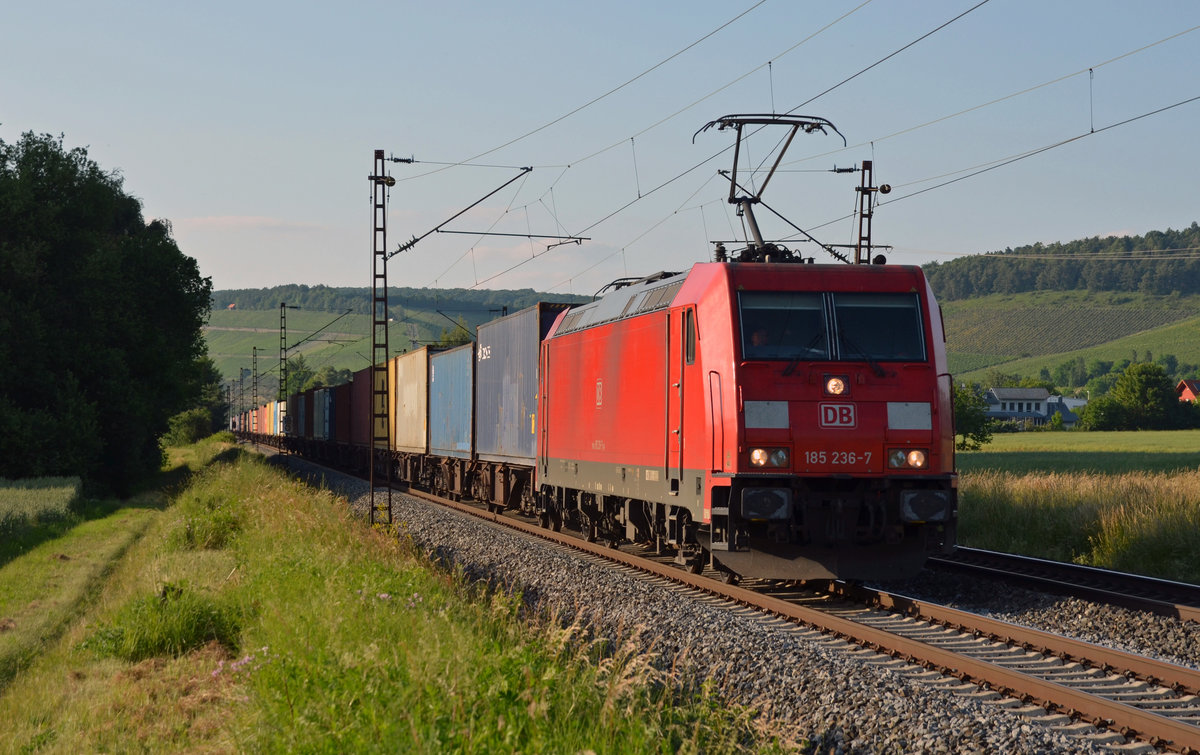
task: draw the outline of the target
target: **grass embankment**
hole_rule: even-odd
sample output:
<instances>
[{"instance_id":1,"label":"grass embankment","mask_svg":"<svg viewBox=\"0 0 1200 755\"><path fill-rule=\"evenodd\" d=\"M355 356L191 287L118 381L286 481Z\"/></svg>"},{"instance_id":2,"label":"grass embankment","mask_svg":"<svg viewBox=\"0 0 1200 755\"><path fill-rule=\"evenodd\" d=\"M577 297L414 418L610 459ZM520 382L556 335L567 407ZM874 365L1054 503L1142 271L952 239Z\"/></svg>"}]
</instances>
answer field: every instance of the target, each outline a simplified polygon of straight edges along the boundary
<instances>
[{"instance_id":1,"label":"grass embankment","mask_svg":"<svg viewBox=\"0 0 1200 755\"><path fill-rule=\"evenodd\" d=\"M986 451L960 453L960 544L1125 571L1200 584L1200 431L1168 432L1051 432L998 435Z\"/></svg>"},{"instance_id":2,"label":"grass embankment","mask_svg":"<svg viewBox=\"0 0 1200 755\"><path fill-rule=\"evenodd\" d=\"M151 518L150 507L160 502L161 498L143 496L126 503L126 508L119 509L111 502L80 499L80 481L66 478L0 482L0 689L44 650L82 610L121 555L143 533Z\"/></svg>"},{"instance_id":3,"label":"grass embankment","mask_svg":"<svg viewBox=\"0 0 1200 755\"><path fill-rule=\"evenodd\" d=\"M781 749L758 731L747 712L727 709L704 686L686 695L632 651L588 641L578 627L562 628L552 621L528 621L517 598L491 593L432 566L401 539L371 530L348 513L345 502L297 483L257 459L242 459L206 470L164 511L153 511L147 532L122 558L95 602L0 695L0 751L250 750L357 752L659 752Z\"/></svg>"}]
</instances>

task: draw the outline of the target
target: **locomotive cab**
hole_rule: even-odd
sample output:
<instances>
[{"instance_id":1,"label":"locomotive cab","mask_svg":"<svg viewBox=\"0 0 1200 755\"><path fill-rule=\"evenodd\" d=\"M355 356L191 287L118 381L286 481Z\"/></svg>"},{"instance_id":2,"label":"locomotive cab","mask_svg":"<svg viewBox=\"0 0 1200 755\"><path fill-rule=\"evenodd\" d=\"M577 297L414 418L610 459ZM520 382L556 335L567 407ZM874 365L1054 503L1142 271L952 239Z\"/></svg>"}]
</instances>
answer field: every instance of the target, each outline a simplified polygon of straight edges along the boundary
<instances>
[{"instance_id":1,"label":"locomotive cab","mask_svg":"<svg viewBox=\"0 0 1200 755\"><path fill-rule=\"evenodd\" d=\"M956 510L949 386L936 305L918 268L792 266L787 274L777 266L730 265L731 335L737 353L731 377L739 389L736 416L725 416L723 422L736 424L737 447L733 467L715 474L708 532L701 533L716 560L733 571L778 579L865 579L901 576L917 571L929 553L953 547Z\"/></svg>"}]
</instances>

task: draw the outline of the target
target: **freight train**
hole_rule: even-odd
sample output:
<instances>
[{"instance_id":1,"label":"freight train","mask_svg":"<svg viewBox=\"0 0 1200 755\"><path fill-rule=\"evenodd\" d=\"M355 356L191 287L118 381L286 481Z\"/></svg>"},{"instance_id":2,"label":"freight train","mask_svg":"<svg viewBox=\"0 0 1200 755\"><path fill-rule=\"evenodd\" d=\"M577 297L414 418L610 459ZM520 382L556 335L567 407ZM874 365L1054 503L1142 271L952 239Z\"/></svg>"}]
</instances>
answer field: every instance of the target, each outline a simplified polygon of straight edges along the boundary
<instances>
[{"instance_id":1,"label":"freight train","mask_svg":"<svg viewBox=\"0 0 1200 755\"><path fill-rule=\"evenodd\" d=\"M790 580L898 578L915 574L929 555L953 550L957 518L952 392L940 309L920 267L879 264L816 264L759 240L731 259L719 250L716 261L695 264L690 270L619 281L594 301L580 305L544 303L478 326L475 342L450 350L423 347L388 360L388 449L377 448L369 367L345 385L305 392L235 417L239 436L363 473L375 462L401 483L541 518L542 526L578 528L588 539L648 544L696 570L708 565L735 576Z\"/></svg>"}]
</instances>

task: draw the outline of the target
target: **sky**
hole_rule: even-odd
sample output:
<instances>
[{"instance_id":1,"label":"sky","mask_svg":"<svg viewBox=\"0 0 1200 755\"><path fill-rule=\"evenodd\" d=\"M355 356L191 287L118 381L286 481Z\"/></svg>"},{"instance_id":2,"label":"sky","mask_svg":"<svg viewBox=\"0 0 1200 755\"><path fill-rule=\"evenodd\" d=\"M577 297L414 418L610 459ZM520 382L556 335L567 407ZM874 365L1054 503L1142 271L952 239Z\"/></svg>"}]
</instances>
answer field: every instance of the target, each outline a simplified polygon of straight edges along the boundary
<instances>
[{"instance_id":1,"label":"sky","mask_svg":"<svg viewBox=\"0 0 1200 755\"><path fill-rule=\"evenodd\" d=\"M727 113L787 113L825 118L841 132L799 134L761 196L764 204L827 245L856 242L859 173L832 173L873 160L875 183L891 185L872 212L872 238L895 264L922 264L1028 244L1187 227L1200 218L1195 182L1200 175L1200 4L1192 0L742 0L670 2L393 2L298 3L213 0L207 3L44 0L6 8L0 37L0 139L11 143L27 132L52 134L123 176L125 191L141 200L145 217L170 220L177 243L219 290L296 285L372 286L374 149L413 162L388 162L387 249L421 239L387 263L390 286L508 289L592 295L613 279L679 270L712 259L713 242L744 240L743 222L728 203L733 134L702 126ZM739 177L758 187L782 130L753 133L743 145ZM770 212L758 209L763 234L819 262L835 261ZM550 235L587 239L556 246Z\"/></svg>"}]
</instances>

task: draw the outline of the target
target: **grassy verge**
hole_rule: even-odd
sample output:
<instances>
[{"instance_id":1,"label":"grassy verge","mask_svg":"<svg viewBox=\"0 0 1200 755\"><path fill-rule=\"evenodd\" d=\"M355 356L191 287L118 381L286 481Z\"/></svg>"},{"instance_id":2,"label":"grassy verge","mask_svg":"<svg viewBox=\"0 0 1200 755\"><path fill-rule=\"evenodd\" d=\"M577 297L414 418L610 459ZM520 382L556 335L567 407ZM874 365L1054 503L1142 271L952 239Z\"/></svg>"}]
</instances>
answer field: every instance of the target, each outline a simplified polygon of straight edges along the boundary
<instances>
[{"instance_id":1,"label":"grassy verge","mask_svg":"<svg viewBox=\"0 0 1200 755\"><path fill-rule=\"evenodd\" d=\"M57 637L69 620L76 616L85 600L93 594L99 583L129 546L145 529L152 515L149 509L129 508L100 519L83 522L58 539L43 543L0 568L0 689L50 641Z\"/></svg>"},{"instance_id":2,"label":"grassy verge","mask_svg":"<svg viewBox=\"0 0 1200 755\"><path fill-rule=\"evenodd\" d=\"M1200 584L1200 451L1200 431L1169 432L1089 433L1024 433L997 436L987 451L960 454L960 544L1114 569Z\"/></svg>"},{"instance_id":3,"label":"grassy verge","mask_svg":"<svg viewBox=\"0 0 1200 755\"><path fill-rule=\"evenodd\" d=\"M1200 430L1176 431L1068 432L1026 432L995 435L984 450L957 453L959 471L965 474L987 470L1023 474L1077 473L1109 475L1142 472L1171 472L1200 469Z\"/></svg>"},{"instance_id":4,"label":"grassy verge","mask_svg":"<svg viewBox=\"0 0 1200 755\"><path fill-rule=\"evenodd\" d=\"M1069 475L1049 474L1019 475L987 471L964 475L961 492L959 541L962 545L1042 557L1196 583L1200 583L1200 487L1200 473L1128 473L1120 475L1076 474Z\"/></svg>"},{"instance_id":5,"label":"grassy verge","mask_svg":"<svg viewBox=\"0 0 1200 755\"><path fill-rule=\"evenodd\" d=\"M368 528L348 514L345 502L295 483L256 459L214 464L159 513L113 572L93 608L11 684L0 699L0 751L246 750L356 752L718 752L784 749L744 711L727 709L703 684L686 693L632 651L587 641L577 627L562 628L550 620L528 622L516 598L491 593L431 566L402 541Z\"/></svg>"},{"instance_id":6,"label":"grassy verge","mask_svg":"<svg viewBox=\"0 0 1200 755\"><path fill-rule=\"evenodd\" d=\"M0 480L0 564L5 563L39 542L62 534L79 521L81 483L78 478L38 478L36 479Z\"/></svg>"}]
</instances>

